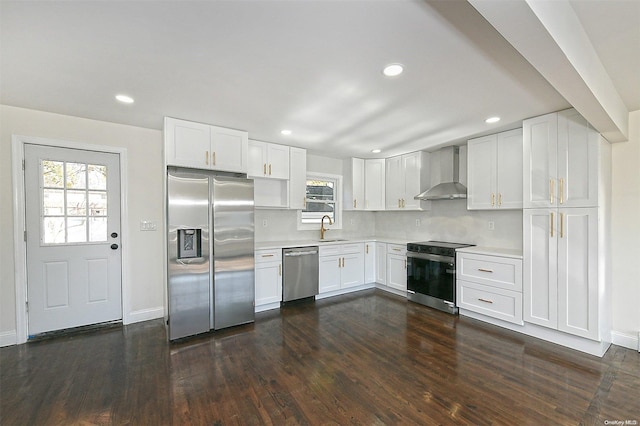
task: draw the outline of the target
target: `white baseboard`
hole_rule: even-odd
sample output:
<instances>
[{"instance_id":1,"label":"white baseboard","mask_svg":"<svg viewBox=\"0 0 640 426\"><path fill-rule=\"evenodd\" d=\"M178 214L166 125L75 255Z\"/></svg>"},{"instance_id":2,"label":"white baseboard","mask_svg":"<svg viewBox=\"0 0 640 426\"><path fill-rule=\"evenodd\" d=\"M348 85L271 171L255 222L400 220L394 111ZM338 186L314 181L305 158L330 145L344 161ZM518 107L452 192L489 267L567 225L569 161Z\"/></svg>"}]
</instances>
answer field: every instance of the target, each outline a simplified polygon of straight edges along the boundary
<instances>
[{"instance_id":1,"label":"white baseboard","mask_svg":"<svg viewBox=\"0 0 640 426\"><path fill-rule=\"evenodd\" d=\"M123 323L125 325L131 324L139 322L151 320L164 317L164 307L154 307L156 308L151 308L134 311L130 312L124 320Z\"/></svg>"},{"instance_id":2,"label":"white baseboard","mask_svg":"<svg viewBox=\"0 0 640 426\"><path fill-rule=\"evenodd\" d=\"M17 344L17 334L16 330L10 330L12 331L8 331L0 333L0 347L15 345Z\"/></svg>"},{"instance_id":3,"label":"white baseboard","mask_svg":"<svg viewBox=\"0 0 640 426\"><path fill-rule=\"evenodd\" d=\"M619 346L625 347L631 349L640 351L639 342L640 337L640 333L637 335L629 334L616 331L612 331L611 334L612 343Z\"/></svg>"}]
</instances>

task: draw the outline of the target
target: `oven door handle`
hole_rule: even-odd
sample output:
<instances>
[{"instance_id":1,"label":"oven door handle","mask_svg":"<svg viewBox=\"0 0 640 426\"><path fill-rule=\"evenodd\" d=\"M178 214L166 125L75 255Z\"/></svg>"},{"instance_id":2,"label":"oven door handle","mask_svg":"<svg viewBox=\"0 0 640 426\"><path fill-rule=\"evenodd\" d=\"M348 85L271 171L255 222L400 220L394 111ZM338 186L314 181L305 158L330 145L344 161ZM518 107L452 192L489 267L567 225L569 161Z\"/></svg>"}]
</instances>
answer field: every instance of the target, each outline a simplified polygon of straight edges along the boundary
<instances>
[{"instance_id":1,"label":"oven door handle","mask_svg":"<svg viewBox=\"0 0 640 426\"><path fill-rule=\"evenodd\" d=\"M421 253L411 252L407 252L407 258L413 258L433 261L443 263L454 264L455 258L450 256L446 256L433 254Z\"/></svg>"}]
</instances>

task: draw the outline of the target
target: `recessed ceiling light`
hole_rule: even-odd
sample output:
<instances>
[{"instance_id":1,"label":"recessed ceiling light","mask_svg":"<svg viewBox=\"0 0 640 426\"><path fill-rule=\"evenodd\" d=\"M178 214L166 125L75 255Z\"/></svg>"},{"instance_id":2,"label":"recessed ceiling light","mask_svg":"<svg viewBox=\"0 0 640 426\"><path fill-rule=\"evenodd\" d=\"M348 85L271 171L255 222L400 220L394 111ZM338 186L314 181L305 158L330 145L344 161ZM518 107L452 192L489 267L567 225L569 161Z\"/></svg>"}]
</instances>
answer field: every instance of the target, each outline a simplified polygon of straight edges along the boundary
<instances>
[{"instance_id":1,"label":"recessed ceiling light","mask_svg":"<svg viewBox=\"0 0 640 426\"><path fill-rule=\"evenodd\" d=\"M287 129L283 129L282 131L281 129L281 134L283 135L287 135L287 136L292 134L292 131Z\"/></svg>"},{"instance_id":2,"label":"recessed ceiling light","mask_svg":"<svg viewBox=\"0 0 640 426\"><path fill-rule=\"evenodd\" d=\"M376 153L376 154L381 152L381 149L374 149L370 152L375 153Z\"/></svg>"},{"instance_id":3,"label":"recessed ceiling light","mask_svg":"<svg viewBox=\"0 0 640 426\"><path fill-rule=\"evenodd\" d=\"M129 104L134 102L134 99L129 96L121 94L117 95L114 97L120 102Z\"/></svg>"},{"instance_id":4,"label":"recessed ceiling light","mask_svg":"<svg viewBox=\"0 0 640 426\"><path fill-rule=\"evenodd\" d=\"M498 116L494 117L491 117L486 119L485 122L491 124L491 123L495 123L499 121L500 121L500 117L496 117Z\"/></svg>"},{"instance_id":5,"label":"recessed ceiling light","mask_svg":"<svg viewBox=\"0 0 640 426\"><path fill-rule=\"evenodd\" d=\"M391 77L397 76L403 72L403 67L401 64L395 63L394 64L390 64L386 66L383 70L383 74L386 76Z\"/></svg>"}]
</instances>

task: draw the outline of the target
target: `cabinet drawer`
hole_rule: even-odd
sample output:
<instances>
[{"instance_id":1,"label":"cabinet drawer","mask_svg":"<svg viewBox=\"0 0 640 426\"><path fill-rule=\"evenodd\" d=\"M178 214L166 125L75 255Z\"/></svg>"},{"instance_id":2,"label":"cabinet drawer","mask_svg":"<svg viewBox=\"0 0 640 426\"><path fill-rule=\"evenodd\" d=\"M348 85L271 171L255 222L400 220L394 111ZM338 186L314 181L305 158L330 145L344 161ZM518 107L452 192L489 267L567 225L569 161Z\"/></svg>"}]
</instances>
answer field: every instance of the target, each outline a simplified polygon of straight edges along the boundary
<instances>
[{"instance_id":1,"label":"cabinet drawer","mask_svg":"<svg viewBox=\"0 0 640 426\"><path fill-rule=\"evenodd\" d=\"M472 254L464 253L459 253L457 259L457 278L463 280L487 285L495 287L518 292L522 292L522 260L513 258Z\"/></svg>"},{"instance_id":2,"label":"cabinet drawer","mask_svg":"<svg viewBox=\"0 0 640 426\"><path fill-rule=\"evenodd\" d=\"M326 244L328 245L323 245L319 246L319 256L329 256L338 255L342 253L341 247L343 247L339 244Z\"/></svg>"},{"instance_id":3,"label":"cabinet drawer","mask_svg":"<svg viewBox=\"0 0 640 426\"><path fill-rule=\"evenodd\" d=\"M406 255L407 251L406 249L406 245L394 244L387 244L387 253L391 254Z\"/></svg>"},{"instance_id":4,"label":"cabinet drawer","mask_svg":"<svg viewBox=\"0 0 640 426\"><path fill-rule=\"evenodd\" d=\"M353 253L364 253L364 243L351 243L349 244L344 244L341 246L343 255L344 254Z\"/></svg>"},{"instance_id":5,"label":"cabinet drawer","mask_svg":"<svg viewBox=\"0 0 640 426\"><path fill-rule=\"evenodd\" d=\"M523 324L522 315L522 293L502 289L475 283L465 281L457 279L457 301L458 307L516 324Z\"/></svg>"},{"instance_id":6,"label":"cabinet drawer","mask_svg":"<svg viewBox=\"0 0 640 426\"><path fill-rule=\"evenodd\" d=\"M255 251L255 262L258 263L270 262L277 261L281 261L282 257L282 249L267 249L263 250L259 250Z\"/></svg>"}]
</instances>

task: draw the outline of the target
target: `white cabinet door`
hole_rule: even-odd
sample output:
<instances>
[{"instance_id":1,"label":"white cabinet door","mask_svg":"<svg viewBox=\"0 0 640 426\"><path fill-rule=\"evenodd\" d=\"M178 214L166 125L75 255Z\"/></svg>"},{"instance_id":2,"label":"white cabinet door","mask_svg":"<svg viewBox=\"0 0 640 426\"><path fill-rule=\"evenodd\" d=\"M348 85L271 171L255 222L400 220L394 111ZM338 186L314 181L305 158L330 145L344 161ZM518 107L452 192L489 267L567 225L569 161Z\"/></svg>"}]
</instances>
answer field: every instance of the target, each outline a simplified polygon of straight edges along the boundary
<instances>
[{"instance_id":1,"label":"white cabinet door","mask_svg":"<svg viewBox=\"0 0 640 426\"><path fill-rule=\"evenodd\" d=\"M278 179L289 179L289 147L287 146L275 144L267 144L267 167L266 167L269 178Z\"/></svg>"},{"instance_id":2,"label":"white cabinet door","mask_svg":"<svg viewBox=\"0 0 640 426\"><path fill-rule=\"evenodd\" d=\"M387 158L385 163L386 173L385 204L386 210L398 210L402 208L401 200L404 195L404 175L402 167L402 156L393 157Z\"/></svg>"},{"instance_id":3,"label":"white cabinet door","mask_svg":"<svg viewBox=\"0 0 640 426\"><path fill-rule=\"evenodd\" d=\"M371 241L365 242L364 263L364 283L372 283L376 281L375 275L376 271L376 243Z\"/></svg>"},{"instance_id":4,"label":"white cabinet door","mask_svg":"<svg viewBox=\"0 0 640 426\"><path fill-rule=\"evenodd\" d=\"M571 109L558 113L558 152L557 189L556 194L559 207L593 207L598 206L598 186L599 170L598 134L577 111Z\"/></svg>"},{"instance_id":5,"label":"white cabinet door","mask_svg":"<svg viewBox=\"0 0 640 426\"><path fill-rule=\"evenodd\" d=\"M421 152L414 152L402 156L402 162L404 173L404 192L402 198L402 209L415 210L420 209L420 201L413 198L422 192L421 186L423 180L421 174L423 165L421 161Z\"/></svg>"},{"instance_id":6,"label":"white cabinet door","mask_svg":"<svg viewBox=\"0 0 640 426\"><path fill-rule=\"evenodd\" d=\"M212 157L210 162L211 166L209 168L216 170L235 172L242 173L247 173L248 161L248 134L246 132L218 127L210 126L211 132L211 145Z\"/></svg>"},{"instance_id":7,"label":"white cabinet door","mask_svg":"<svg viewBox=\"0 0 640 426\"><path fill-rule=\"evenodd\" d=\"M332 256L323 256L319 257L319 293L324 293L340 289L341 281L341 267L342 261L341 256L337 255Z\"/></svg>"},{"instance_id":8,"label":"white cabinet door","mask_svg":"<svg viewBox=\"0 0 640 426\"><path fill-rule=\"evenodd\" d=\"M555 182L557 167L557 112L529 119L523 121L523 182L524 208L534 208L555 206L555 198L556 194Z\"/></svg>"},{"instance_id":9,"label":"white cabinet door","mask_svg":"<svg viewBox=\"0 0 640 426\"><path fill-rule=\"evenodd\" d=\"M361 251L357 253L342 254L342 265L340 273L341 275L341 288L346 288L364 284L364 253Z\"/></svg>"},{"instance_id":10,"label":"white cabinet door","mask_svg":"<svg viewBox=\"0 0 640 426\"><path fill-rule=\"evenodd\" d=\"M273 262L257 263L255 265L255 305L258 306L282 301L282 266L280 261Z\"/></svg>"},{"instance_id":11,"label":"white cabinet door","mask_svg":"<svg viewBox=\"0 0 640 426\"><path fill-rule=\"evenodd\" d=\"M403 291L407 290L406 256L388 253L387 256L387 286Z\"/></svg>"},{"instance_id":12,"label":"white cabinet door","mask_svg":"<svg viewBox=\"0 0 640 426\"><path fill-rule=\"evenodd\" d=\"M558 212L554 209L524 209L523 214L524 233L523 240L523 283L524 305L524 321L556 329L558 324L557 249L558 228L557 223Z\"/></svg>"},{"instance_id":13,"label":"white cabinet door","mask_svg":"<svg viewBox=\"0 0 640 426\"><path fill-rule=\"evenodd\" d=\"M599 316L598 271L598 208L571 208L558 210L558 329L582 337L599 340L598 320Z\"/></svg>"},{"instance_id":14,"label":"white cabinet door","mask_svg":"<svg viewBox=\"0 0 640 426\"><path fill-rule=\"evenodd\" d=\"M289 146L273 144L251 140L248 145L249 153L248 176L256 178L289 179Z\"/></svg>"},{"instance_id":15,"label":"white cabinet door","mask_svg":"<svg viewBox=\"0 0 640 426\"><path fill-rule=\"evenodd\" d=\"M289 164L290 168L289 181L289 209L304 209L306 206L306 174L307 170L306 163L306 150L301 148L290 147L290 160Z\"/></svg>"},{"instance_id":16,"label":"white cabinet door","mask_svg":"<svg viewBox=\"0 0 640 426\"><path fill-rule=\"evenodd\" d=\"M516 129L511 131L501 133L497 135L496 159L496 163L495 171L496 175L497 207L504 209L519 209L523 207L523 199L522 195L523 187L523 168L522 164L523 152L523 138L522 129Z\"/></svg>"},{"instance_id":17,"label":"white cabinet door","mask_svg":"<svg viewBox=\"0 0 640 426\"><path fill-rule=\"evenodd\" d=\"M496 178L497 140L497 135L490 135L484 137L471 140L468 141L467 174L468 172L467 193L467 205L468 209L493 209L496 205Z\"/></svg>"},{"instance_id":18,"label":"white cabinet door","mask_svg":"<svg viewBox=\"0 0 640 426\"><path fill-rule=\"evenodd\" d=\"M197 123L166 117L164 125L165 149L165 156L167 165L205 169L211 167L210 126L205 124Z\"/></svg>"},{"instance_id":19,"label":"white cabinet door","mask_svg":"<svg viewBox=\"0 0 640 426\"><path fill-rule=\"evenodd\" d=\"M364 184L365 193L364 197L365 201L365 209L370 210L385 210L385 159L367 159L365 162L365 186Z\"/></svg>"},{"instance_id":20,"label":"white cabinet door","mask_svg":"<svg viewBox=\"0 0 640 426\"><path fill-rule=\"evenodd\" d=\"M375 282L381 284L386 285L386 281L387 251L387 244L380 242L376 242L375 257L376 255L375 269L376 267L375 276Z\"/></svg>"},{"instance_id":21,"label":"white cabinet door","mask_svg":"<svg viewBox=\"0 0 640 426\"><path fill-rule=\"evenodd\" d=\"M365 206L364 185L365 187L365 160L358 158L349 158L344 161L344 177L343 192L344 210L364 210Z\"/></svg>"}]
</instances>

